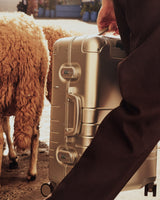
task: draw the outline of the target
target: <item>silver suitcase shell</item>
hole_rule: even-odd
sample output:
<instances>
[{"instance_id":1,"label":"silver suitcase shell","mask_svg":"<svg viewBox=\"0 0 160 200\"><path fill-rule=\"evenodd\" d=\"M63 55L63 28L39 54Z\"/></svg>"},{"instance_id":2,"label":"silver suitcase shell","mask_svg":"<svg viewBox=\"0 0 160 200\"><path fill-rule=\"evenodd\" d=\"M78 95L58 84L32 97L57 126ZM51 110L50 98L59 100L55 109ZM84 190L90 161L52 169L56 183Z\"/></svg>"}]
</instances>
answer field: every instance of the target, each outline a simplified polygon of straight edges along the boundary
<instances>
[{"instance_id":1,"label":"silver suitcase shell","mask_svg":"<svg viewBox=\"0 0 160 200\"><path fill-rule=\"evenodd\" d=\"M122 47L120 40L115 38L108 38L104 36L82 36L78 37L74 37L64 38L57 41L54 46L54 58L52 80L52 89L51 112L49 163L49 179L51 183L58 184L67 174L72 168L89 145L95 134L98 126L105 116L113 109L119 105L121 98L117 81L117 76L116 72L117 64L121 59L125 57L125 53ZM157 151L157 147L156 146L143 164L137 171L124 188L124 190L137 189L155 181L156 177Z\"/></svg>"}]
</instances>

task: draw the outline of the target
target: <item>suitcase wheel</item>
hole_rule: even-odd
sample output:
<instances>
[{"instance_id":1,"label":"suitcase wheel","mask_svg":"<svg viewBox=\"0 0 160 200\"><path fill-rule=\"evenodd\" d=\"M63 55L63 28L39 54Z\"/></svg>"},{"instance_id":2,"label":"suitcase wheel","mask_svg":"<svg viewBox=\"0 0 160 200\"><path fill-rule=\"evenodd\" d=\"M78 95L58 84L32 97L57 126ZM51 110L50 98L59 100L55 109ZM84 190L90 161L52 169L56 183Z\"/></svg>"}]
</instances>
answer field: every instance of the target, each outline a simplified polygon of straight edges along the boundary
<instances>
[{"instance_id":1,"label":"suitcase wheel","mask_svg":"<svg viewBox=\"0 0 160 200\"><path fill-rule=\"evenodd\" d=\"M49 183L46 183L42 184L40 191L41 189L41 194L45 197L46 197L51 193L52 193L55 187L55 184Z\"/></svg>"},{"instance_id":2,"label":"suitcase wheel","mask_svg":"<svg viewBox=\"0 0 160 200\"><path fill-rule=\"evenodd\" d=\"M144 194L146 196L148 196L148 192L152 192L154 197L156 197L157 187L157 185L153 183L148 183L150 184L145 185Z\"/></svg>"}]
</instances>

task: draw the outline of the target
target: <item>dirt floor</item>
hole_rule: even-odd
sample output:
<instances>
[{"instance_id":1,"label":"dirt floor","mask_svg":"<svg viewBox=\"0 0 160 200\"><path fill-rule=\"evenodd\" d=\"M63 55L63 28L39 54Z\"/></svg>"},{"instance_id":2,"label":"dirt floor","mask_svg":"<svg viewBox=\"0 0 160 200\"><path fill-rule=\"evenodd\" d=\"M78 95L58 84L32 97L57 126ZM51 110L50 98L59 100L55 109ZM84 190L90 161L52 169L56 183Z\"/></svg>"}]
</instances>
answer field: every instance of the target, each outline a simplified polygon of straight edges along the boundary
<instances>
[{"instance_id":1,"label":"dirt floor","mask_svg":"<svg viewBox=\"0 0 160 200\"><path fill-rule=\"evenodd\" d=\"M35 181L29 182L26 179L26 175L28 170L29 162L30 157L29 152L25 152L18 155L18 163L19 165L17 169L9 169L9 163L7 155L3 157L2 175L0 179L1 188L0 189L0 200L34 200L40 200L45 198L41 195L40 189L42 184L44 183L48 183L48 163L49 158L48 151L48 146L44 143L40 142L39 154L38 158L38 173L37 177Z\"/></svg>"}]
</instances>

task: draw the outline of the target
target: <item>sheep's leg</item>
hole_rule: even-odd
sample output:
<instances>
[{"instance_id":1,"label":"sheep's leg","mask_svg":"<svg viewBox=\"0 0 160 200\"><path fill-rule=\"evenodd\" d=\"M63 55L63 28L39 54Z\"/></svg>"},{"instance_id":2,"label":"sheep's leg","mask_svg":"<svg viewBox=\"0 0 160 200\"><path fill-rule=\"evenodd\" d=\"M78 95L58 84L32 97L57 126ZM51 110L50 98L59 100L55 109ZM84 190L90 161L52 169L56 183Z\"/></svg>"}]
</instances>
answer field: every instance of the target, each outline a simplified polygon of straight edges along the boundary
<instances>
[{"instance_id":1,"label":"sheep's leg","mask_svg":"<svg viewBox=\"0 0 160 200\"><path fill-rule=\"evenodd\" d=\"M10 163L10 168L13 169L17 168L18 167L17 156L15 151L14 148L11 138L10 134L10 130L9 117L5 116L7 117L3 117L2 119L2 123L3 131L5 132L8 146L9 150L9 158L11 162Z\"/></svg>"},{"instance_id":2,"label":"sheep's leg","mask_svg":"<svg viewBox=\"0 0 160 200\"><path fill-rule=\"evenodd\" d=\"M32 137L31 146L31 152L30 163L30 167L28 173L28 178L27 176L28 181L32 181L36 179L37 171L37 165L38 155L39 139L39 129L38 125L35 129L34 127L34 133Z\"/></svg>"},{"instance_id":3,"label":"sheep's leg","mask_svg":"<svg viewBox=\"0 0 160 200\"><path fill-rule=\"evenodd\" d=\"M3 150L3 146L4 142L3 135L2 120L0 117L0 176L1 174L1 168L2 164Z\"/></svg>"}]
</instances>

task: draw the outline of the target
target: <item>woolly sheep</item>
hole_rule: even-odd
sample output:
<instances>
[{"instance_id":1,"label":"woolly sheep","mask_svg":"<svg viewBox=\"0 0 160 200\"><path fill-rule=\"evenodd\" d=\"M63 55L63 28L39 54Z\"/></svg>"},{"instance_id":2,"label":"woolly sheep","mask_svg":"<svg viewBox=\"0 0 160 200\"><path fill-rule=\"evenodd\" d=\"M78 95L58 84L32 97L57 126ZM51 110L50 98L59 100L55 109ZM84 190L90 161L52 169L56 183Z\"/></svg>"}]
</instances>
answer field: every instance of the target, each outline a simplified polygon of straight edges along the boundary
<instances>
[{"instance_id":1,"label":"woolly sheep","mask_svg":"<svg viewBox=\"0 0 160 200\"><path fill-rule=\"evenodd\" d=\"M15 116L14 129L14 145L19 149L31 148L31 154L30 165L27 178L29 180L34 180L37 173L37 156L39 140L39 123L43 105L46 80L49 64L49 53L46 39L41 28L36 23L34 19L22 13L1 13L0 16L0 173L1 171L1 167L3 143L3 131L7 134L8 143L11 150L9 154L10 159L16 162L16 156L9 135L9 116L13 115Z\"/></svg>"},{"instance_id":2,"label":"woolly sheep","mask_svg":"<svg viewBox=\"0 0 160 200\"><path fill-rule=\"evenodd\" d=\"M47 78L47 91L46 96L50 103L51 101L51 94L52 76L52 72L53 54L53 46L56 40L61 39L59 38L69 37L75 35L81 35L80 33L68 31L62 29L58 26L53 25L51 26L42 26L45 37L48 42L48 47L51 59L50 61L49 70ZM10 136L9 118L5 116L3 119L2 124L4 128L3 129L7 136L7 141L9 148L9 157L11 161L12 159L11 166L12 167L14 167L14 165L17 165L16 160L16 154L14 150Z\"/></svg>"}]
</instances>

